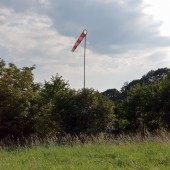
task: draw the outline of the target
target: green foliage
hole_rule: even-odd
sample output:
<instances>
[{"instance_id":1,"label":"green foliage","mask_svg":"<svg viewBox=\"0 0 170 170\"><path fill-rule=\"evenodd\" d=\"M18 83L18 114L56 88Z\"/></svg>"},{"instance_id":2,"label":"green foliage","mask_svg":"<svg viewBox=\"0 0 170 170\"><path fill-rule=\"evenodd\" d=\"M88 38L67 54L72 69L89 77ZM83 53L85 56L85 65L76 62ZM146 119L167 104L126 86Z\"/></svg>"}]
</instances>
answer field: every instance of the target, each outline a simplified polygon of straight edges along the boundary
<instances>
[{"instance_id":1,"label":"green foliage","mask_svg":"<svg viewBox=\"0 0 170 170\"><path fill-rule=\"evenodd\" d=\"M153 132L165 130L170 131L170 76L169 69L165 68L154 71L150 71L139 80L135 80L129 83L124 84L120 92L115 89L110 89L102 93L97 92L93 89L87 89L75 90L70 88L68 83L60 75L53 76L50 81L45 81L44 84L40 84L34 83L33 71L36 67L27 67L19 68L13 63L6 64L3 60L0 60L0 139L5 137L12 136L16 139L34 135L42 138L56 136L61 136L66 134L77 135L85 134L90 135L95 135L102 132L107 133L115 133L113 134L139 132L146 135L149 132Z\"/></svg>"},{"instance_id":2,"label":"green foliage","mask_svg":"<svg viewBox=\"0 0 170 170\"><path fill-rule=\"evenodd\" d=\"M116 118L116 122L114 125L114 133L136 132L140 132L143 134L147 134L148 132L152 132L164 130L170 130L170 93L169 95L170 89L170 78L169 69L165 68L161 68L163 69L158 69L154 71L152 70L145 75L139 80L134 80L129 83L125 83L120 92L119 92L114 89L108 90L102 93L107 96L112 100L115 101L116 106L115 110Z\"/></svg>"},{"instance_id":3,"label":"green foliage","mask_svg":"<svg viewBox=\"0 0 170 170\"><path fill-rule=\"evenodd\" d=\"M66 133L75 134L79 134L84 133L89 134L93 134L101 132L105 132L111 129L112 129L112 125L114 121L114 106L113 102L108 99L109 98L103 96L98 92L97 92L92 89L85 89L85 92L84 90L80 90L76 92L74 91L66 91L68 92L64 94L66 95L61 94L62 97L59 97L55 106L56 106L55 111L57 116L60 121L61 119L61 125Z\"/></svg>"},{"instance_id":4,"label":"green foliage","mask_svg":"<svg viewBox=\"0 0 170 170\"><path fill-rule=\"evenodd\" d=\"M157 112L156 113L154 108L156 103L154 103L155 99L155 97L159 89L159 85L155 84L153 85L138 86L129 92L125 101L126 115L127 119L130 123L130 130L139 131L143 133L152 130L148 127L152 127L154 125L150 125L155 123L154 131L155 130L159 128L159 127L156 126L156 122L158 122L159 116Z\"/></svg>"},{"instance_id":5,"label":"green foliage","mask_svg":"<svg viewBox=\"0 0 170 170\"><path fill-rule=\"evenodd\" d=\"M43 106L44 107L45 107L46 112L42 111L38 118L38 121L40 121L37 126L38 128L38 133L42 135L40 136L46 136L46 135L50 136L57 135L61 135L62 132L63 134L63 128L61 125L61 119L63 118L57 117L57 116L59 108L62 110L66 110L71 101L69 100L72 95L74 92L73 90L69 89L69 84L62 79L62 77L57 74L54 78L54 75L49 82L45 82L44 86L42 88L40 93L41 99L40 99ZM64 116L63 114L62 117Z\"/></svg>"},{"instance_id":6,"label":"green foliage","mask_svg":"<svg viewBox=\"0 0 170 170\"><path fill-rule=\"evenodd\" d=\"M168 73L170 69L166 68L159 68L161 69L153 70L149 71L146 75L142 76L142 78L140 79L134 80L129 83L127 82L125 82L123 86L120 91L120 93L118 90L114 89L110 89L103 92L103 94L107 96L112 100L115 102L122 100L126 100L124 99L126 98L129 91L130 91L137 86L141 86L148 85L159 82L163 80L164 80L164 79Z\"/></svg>"},{"instance_id":7,"label":"green foliage","mask_svg":"<svg viewBox=\"0 0 170 170\"><path fill-rule=\"evenodd\" d=\"M169 130L170 128L170 99L169 95L170 87L170 78L169 73L166 78L160 81L157 81L148 85L140 85L134 88L128 93L126 98L124 101L125 111L126 117L129 122L129 130L132 131L138 131L144 133L148 131Z\"/></svg>"},{"instance_id":8,"label":"green foliage","mask_svg":"<svg viewBox=\"0 0 170 170\"><path fill-rule=\"evenodd\" d=\"M160 100L161 110L163 113L162 119L166 130L170 130L170 72L164 80L163 80L161 84L162 86L160 94Z\"/></svg>"},{"instance_id":9,"label":"green foliage","mask_svg":"<svg viewBox=\"0 0 170 170\"><path fill-rule=\"evenodd\" d=\"M42 100L44 106L50 106L50 109L48 115L45 111L44 116L41 115L43 121L40 125L43 123L43 126L47 126L46 129L46 133L53 135L61 135L69 133L70 134L80 134L84 133L89 134L93 134L102 132L106 132L112 129L113 127L112 125L114 121L114 105L112 101L92 89L88 89L76 91L69 88L69 84L62 79L62 77L57 74L56 76L52 78L50 82L45 82L45 83L40 93L41 97L41 102Z\"/></svg>"},{"instance_id":10,"label":"green foliage","mask_svg":"<svg viewBox=\"0 0 170 170\"><path fill-rule=\"evenodd\" d=\"M120 100L121 96L121 93L116 89L109 89L101 93L104 94L102 95L108 96L111 100L115 102L119 100Z\"/></svg>"},{"instance_id":11,"label":"green foliage","mask_svg":"<svg viewBox=\"0 0 170 170\"><path fill-rule=\"evenodd\" d=\"M134 88L139 85L143 86L144 85L149 85L153 83L158 82L164 79L167 74L169 71L169 69L167 68L160 68L162 69L158 69L154 71L154 70L149 71L146 75L142 76L142 78L138 80L133 80L133 81L129 83L124 83L126 84L122 87L121 92L122 90L122 97L125 97L127 95L128 91L132 90Z\"/></svg>"},{"instance_id":12,"label":"green foliage","mask_svg":"<svg viewBox=\"0 0 170 170\"><path fill-rule=\"evenodd\" d=\"M2 59L0 62L0 133L7 135L21 136L29 133L33 131L31 121L30 113L32 105L36 99L37 95L35 86L33 82L33 76L32 71L35 67L27 68L29 67L24 67L21 69L17 68L15 65L10 63L7 68L5 63Z\"/></svg>"}]
</instances>

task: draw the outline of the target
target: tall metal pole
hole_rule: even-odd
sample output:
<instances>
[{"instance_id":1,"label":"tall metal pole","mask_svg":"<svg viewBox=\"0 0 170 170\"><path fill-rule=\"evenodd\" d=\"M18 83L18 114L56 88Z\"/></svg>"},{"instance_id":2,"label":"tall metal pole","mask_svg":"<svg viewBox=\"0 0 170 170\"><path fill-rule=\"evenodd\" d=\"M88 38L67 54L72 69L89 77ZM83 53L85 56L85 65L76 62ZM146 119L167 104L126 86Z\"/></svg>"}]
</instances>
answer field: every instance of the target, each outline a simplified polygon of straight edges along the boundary
<instances>
[{"instance_id":1,"label":"tall metal pole","mask_svg":"<svg viewBox=\"0 0 170 170\"><path fill-rule=\"evenodd\" d=\"M84 30L84 34L85 32L86 34L84 41L84 83L83 94L84 92L83 97L83 111L85 114L85 89L86 85L85 87L86 83L85 85L86 81L85 77L86 75L86 66L85 68L86 64L86 59L85 61L86 57L85 59L86 55L86 42L87 30ZM84 123L84 122L83 121L83 123Z\"/></svg>"},{"instance_id":2,"label":"tall metal pole","mask_svg":"<svg viewBox=\"0 0 170 170\"><path fill-rule=\"evenodd\" d=\"M85 90L85 85L86 81L85 80L85 74L86 76L85 71L86 71L85 67L86 61L85 63L86 50L86 37L85 35L84 48L84 92Z\"/></svg>"},{"instance_id":3,"label":"tall metal pole","mask_svg":"<svg viewBox=\"0 0 170 170\"><path fill-rule=\"evenodd\" d=\"M86 41L87 31L85 28L83 31L76 42L72 49L72 51L73 53L84 38L85 38L84 45L84 80L83 95L84 95L83 100L83 112L85 112L85 82L86 84L85 79L85 70L86 72L85 66L86 62L85 64L86 49Z\"/></svg>"}]
</instances>

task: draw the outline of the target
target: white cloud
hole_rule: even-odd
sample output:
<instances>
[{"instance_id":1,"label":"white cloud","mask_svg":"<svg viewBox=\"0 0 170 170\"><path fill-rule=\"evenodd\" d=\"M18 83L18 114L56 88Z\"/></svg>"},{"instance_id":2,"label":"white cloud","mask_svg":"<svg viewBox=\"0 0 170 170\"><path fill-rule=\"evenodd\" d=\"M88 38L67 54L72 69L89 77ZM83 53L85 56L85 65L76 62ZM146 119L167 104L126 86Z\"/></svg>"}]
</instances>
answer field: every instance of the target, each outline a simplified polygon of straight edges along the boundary
<instances>
[{"instance_id":1,"label":"white cloud","mask_svg":"<svg viewBox=\"0 0 170 170\"><path fill-rule=\"evenodd\" d=\"M143 12L151 16L153 20L154 21L161 22L160 31L161 35L164 36L170 36L170 25L169 20L170 10L169 12L170 1L154 0L144 0L145 8L144 7Z\"/></svg>"}]
</instances>

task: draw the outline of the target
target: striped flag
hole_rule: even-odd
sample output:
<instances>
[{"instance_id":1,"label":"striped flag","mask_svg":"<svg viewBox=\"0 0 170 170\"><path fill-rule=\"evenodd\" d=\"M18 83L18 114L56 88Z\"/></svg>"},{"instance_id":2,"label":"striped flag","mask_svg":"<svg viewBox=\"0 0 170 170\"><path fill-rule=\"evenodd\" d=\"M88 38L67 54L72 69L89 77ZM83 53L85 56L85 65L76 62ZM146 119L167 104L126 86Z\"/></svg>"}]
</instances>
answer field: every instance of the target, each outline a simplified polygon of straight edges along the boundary
<instances>
[{"instance_id":1,"label":"striped flag","mask_svg":"<svg viewBox=\"0 0 170 170\"><path fill-rule=\"evenodd\" d=\"M87 34L87 30L83 30L83 31L76 42L72 49L72 51L73 53L84 38L85 38Z\"/></svg>"}]
</instances>

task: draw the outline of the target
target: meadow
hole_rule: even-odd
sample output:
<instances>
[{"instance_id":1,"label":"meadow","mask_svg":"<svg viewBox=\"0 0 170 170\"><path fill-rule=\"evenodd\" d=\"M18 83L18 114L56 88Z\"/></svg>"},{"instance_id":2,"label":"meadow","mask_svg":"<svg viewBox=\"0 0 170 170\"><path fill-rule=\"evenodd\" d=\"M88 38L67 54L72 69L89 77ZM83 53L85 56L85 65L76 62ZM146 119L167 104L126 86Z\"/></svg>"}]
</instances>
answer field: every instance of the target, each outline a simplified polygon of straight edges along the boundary
<instances>
[{"instance_id":1,"label":"meadow","mask_svg":"<svg viewBox=\"0 0 170 170\"><path fill-rule=\"evenodd\" d=\"M77 138L73 140L67 141L67 138L65 138L65 142L58 144L54 139L43 142L37 140L28 145L22 146L3 146L1 142L0 155L0 169L3 170L69 170L170 170L170 134L165 133L160 135L149 136L144 138L138 135L136 136L121 136L115 139L105 139L101 137L95 138L91 138L83 143Z\"/></svg>"}]
</instances>

